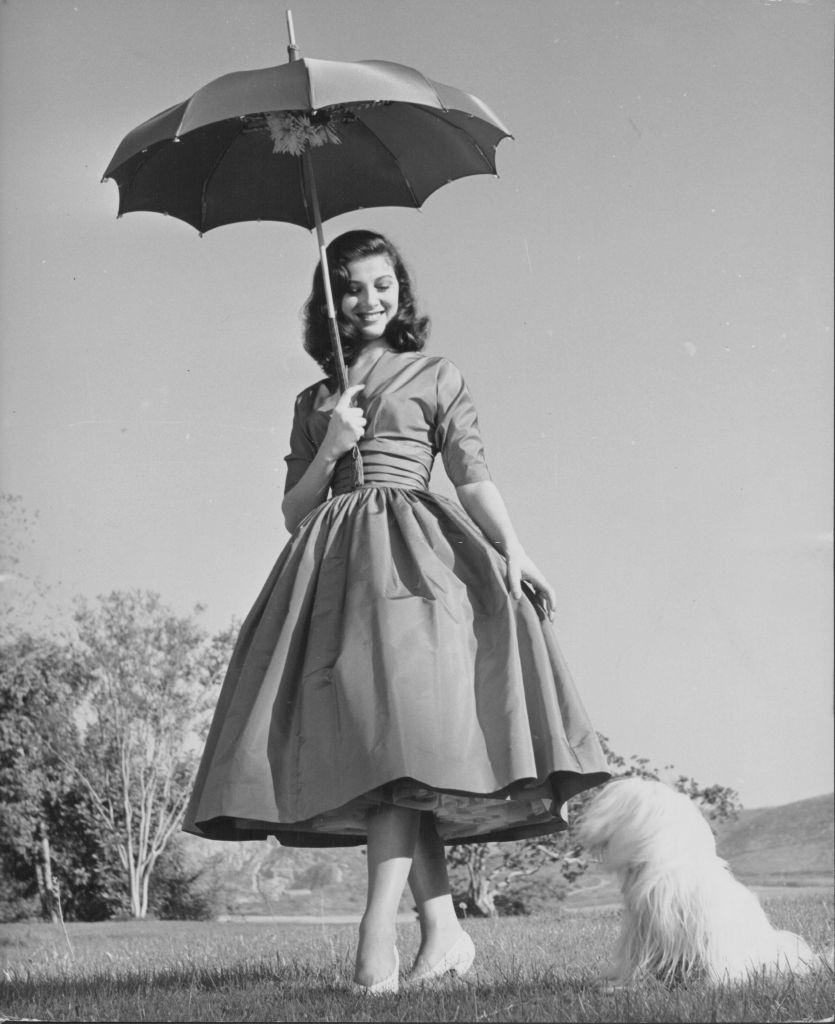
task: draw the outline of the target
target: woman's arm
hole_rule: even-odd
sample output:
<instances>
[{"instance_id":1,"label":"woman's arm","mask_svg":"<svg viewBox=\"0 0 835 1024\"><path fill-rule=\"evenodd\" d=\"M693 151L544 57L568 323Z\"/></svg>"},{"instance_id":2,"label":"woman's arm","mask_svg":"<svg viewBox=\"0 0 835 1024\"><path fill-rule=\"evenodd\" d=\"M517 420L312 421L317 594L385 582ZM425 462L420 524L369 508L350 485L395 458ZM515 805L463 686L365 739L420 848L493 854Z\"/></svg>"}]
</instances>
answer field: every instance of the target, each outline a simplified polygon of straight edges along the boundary
<instances>
[{"instance_id":1,"label":"woman's arm","mask_svg":"<svg viewBox=\"0 0 835 1024\"><path fill-rule=\"evenodd\" d=\"M463 507L489 540L505 558L507 586L514 598L520 598L522 594L521 584L523 580L532 584L543 602L549 618L553 621L555 606L555 594L548 581L524 551L511 522L507 509L496 485L490 479L457 486L456 492Z\"/></svg>"},{"instance_id":2,"label":"woman's arm","mask_svg":"<svg viewBox=\"0 0 835 1024\"><path fill-rule=\"evenodd\" d=\"M331 415L326 435L304 474L295 486L285 494L281 507L287 531L292 533L306 515L322 501L329 485L339 459L343 454L351 449L363 435L366 422L362 409L351 405L353 398L365 385L355 385L348 388L338 401Z\"/></svg>"}]
</instances>

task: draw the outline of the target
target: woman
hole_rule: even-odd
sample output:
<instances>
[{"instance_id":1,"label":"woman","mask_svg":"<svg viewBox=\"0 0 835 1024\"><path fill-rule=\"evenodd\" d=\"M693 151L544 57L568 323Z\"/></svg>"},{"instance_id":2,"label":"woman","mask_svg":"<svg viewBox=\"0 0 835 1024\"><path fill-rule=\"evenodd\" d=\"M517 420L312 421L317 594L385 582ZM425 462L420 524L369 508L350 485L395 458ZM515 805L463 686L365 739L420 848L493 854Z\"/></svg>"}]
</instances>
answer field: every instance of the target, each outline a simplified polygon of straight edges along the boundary
<instances>
[{"instance_id":1,"label":"woman","mask_svg":"<svg viewBox=\"0 0 835 1024\"><path fill-rule=\"evenodd\" d=\"M429 321L417 315L409 274L392 242L374 232L352 231L332 241L327 254L350 386L341 397L336 392L319 267L307 305L305 347L328 375L296 398L283 510L290 538L240 634L217 707L186 819L186 830L218 839L278 838L285 845L368 845L368 895L360 932L354 981L367 993L397 991L399 968L395 937L396 911L407 879L418 906L422 942L410 978L419 983L470 968L475 950L453 912L443 844L517 839L563 830L565 800L608 779L605 760L552 636L554 590L522 548L486 464L475 409L459 370L445 358L422 355ZM440 454L462 507L427 490L434 456ZM359 444L366 483L352 490L351 448Z\"/></svg>"}]
</instances>

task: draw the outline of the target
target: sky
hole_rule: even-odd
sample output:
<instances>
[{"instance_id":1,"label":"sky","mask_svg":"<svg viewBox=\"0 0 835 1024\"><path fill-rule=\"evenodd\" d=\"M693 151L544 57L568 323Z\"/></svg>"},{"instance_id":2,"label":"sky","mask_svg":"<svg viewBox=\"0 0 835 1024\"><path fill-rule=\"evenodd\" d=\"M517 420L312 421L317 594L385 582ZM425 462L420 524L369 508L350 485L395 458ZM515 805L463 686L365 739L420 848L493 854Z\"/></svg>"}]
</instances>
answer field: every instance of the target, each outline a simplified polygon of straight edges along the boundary
<instances>
[{"instance_id":1,"label":"sky","mask_svg":"<svg viewBox=\"0 0 835 1024\"><path fill-rule=\"evenodd\" d=\"M326 223L326 236L365 226L391 234L412 269L419 305L433 319L429 349L458 363L477 402L490 466L523 543L557 590L557 633L592 721L616 749L737 790L746 806L774 806L832 790L832 1L809 0L294 0L292 8L301 55L335 60L386 59L420 68L428 77L479 95L514 133L498 150L498 175L463 178L431 196L422 210L380 209L347 214ZM200 235L181 221L143 212L116 219L117 186L99 179L127 131L226 72L284 63L287 44L283 5L270 0L4 0L0 6L0 491L19 496L35 523L19 565L3 579L10 592L35 577L50 589L44 604L66 610L74 596L147 587L183 614L199 603L212 630L245 616L287 538L279 510L294 395L321 375L301 349L299 316L317 256L311 233L286 223L238 224ZM438 467L432 486L453 493Z\"/></svg>"}]
</instances>

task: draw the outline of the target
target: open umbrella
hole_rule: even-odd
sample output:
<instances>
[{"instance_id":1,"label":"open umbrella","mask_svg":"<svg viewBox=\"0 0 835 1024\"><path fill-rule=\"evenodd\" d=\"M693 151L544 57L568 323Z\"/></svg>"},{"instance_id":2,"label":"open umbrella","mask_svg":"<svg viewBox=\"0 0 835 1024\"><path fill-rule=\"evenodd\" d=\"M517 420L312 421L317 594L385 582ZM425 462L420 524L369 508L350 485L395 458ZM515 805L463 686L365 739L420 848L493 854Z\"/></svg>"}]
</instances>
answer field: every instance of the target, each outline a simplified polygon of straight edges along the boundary
<instances>
[{"instance_id":1,"label":"open umbrella","mask_svg":"<svg viewBox=\"0 0 835 1024\"><path fill-rule=\"evenodd\" d=\"M431 193L454 179L481 173L496 174L495 153L499 141L511 135L485 104L470 94L430 80L411 67L384 61L341 62L298 58L291 13L287 11L289 63L280 66L228 74L207 84L192 96L142 123L123 139L102 178L116 180L119 190L119 216L130 211L156 211L182 219L203 233L224 224L250 220L285 221L316 230L338 383L343 392L348 383L330 286L322 221L347 211L380 206L420 206ZM361 482L361 464L354 449L356 482Z\"/></svg>"}]
</instances>

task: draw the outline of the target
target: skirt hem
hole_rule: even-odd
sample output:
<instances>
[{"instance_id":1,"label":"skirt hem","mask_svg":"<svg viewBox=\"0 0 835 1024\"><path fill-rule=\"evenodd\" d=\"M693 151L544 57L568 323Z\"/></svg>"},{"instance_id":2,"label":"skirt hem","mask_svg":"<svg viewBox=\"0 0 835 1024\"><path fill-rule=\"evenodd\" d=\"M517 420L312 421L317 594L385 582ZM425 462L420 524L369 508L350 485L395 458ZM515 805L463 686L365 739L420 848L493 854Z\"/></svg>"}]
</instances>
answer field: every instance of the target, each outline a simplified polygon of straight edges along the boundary
<instances>
[{"instance_id":1,"label":"skirt hem","mask_svg":"<svg viewBox=\"0 0 835 1024\"><path fill-rule=\"evenodd\" d=\"M203 838L220 841L258 841L273 836L284 846L303 847L332 847L366 845L367 837L354 831L344 832L336 828L329 832L325 827L315 828L307 821L282 824L273 821L225 815L219 815L184 825L183 831ZM551 785L553 806L550 817L534 821L521 819L518 823L468 834L445 837L441 836L445 845L513 841L547 835L567 829L569 824L561 812L565 803L582 792L607 782L612 776L606 771L579 773L559 771L551 774L546 781ZM507 789L492 793L477 794L426 786L433 792L454 797L494 799L501 798ZM432 814L431 809L419 812ZM381 804L395 801L380 800Z\"/></svg>"}]
</instances>

